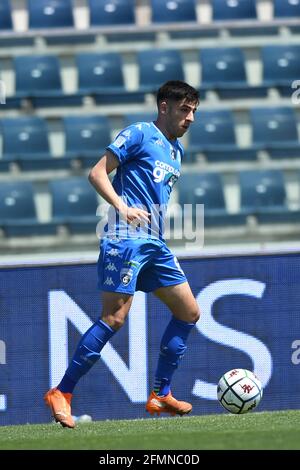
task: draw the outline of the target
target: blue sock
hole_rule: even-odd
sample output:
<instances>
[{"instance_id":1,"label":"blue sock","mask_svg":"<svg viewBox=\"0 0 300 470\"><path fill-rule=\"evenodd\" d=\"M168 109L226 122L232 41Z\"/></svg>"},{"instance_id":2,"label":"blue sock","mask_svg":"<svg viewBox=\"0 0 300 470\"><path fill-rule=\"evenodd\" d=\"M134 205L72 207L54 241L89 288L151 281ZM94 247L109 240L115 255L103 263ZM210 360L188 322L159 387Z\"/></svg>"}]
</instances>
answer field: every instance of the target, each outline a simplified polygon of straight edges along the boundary
<instances>
[{"instance_id":1,"label":"blue sock","mask_svg":"<svg viewBox=\"0 0 300 470\"><path fill-rule=\"evenodd\" d=\"M77 383L82 376L87 373L100 357L100 353L105 344L113 335L116 331L111 328L111 327L101 320L99 320L90 327L82 337L78 345L74 355L67 369L63 378L57 388L64 393L72 393Z\"/></svg>"},{"instance_id":2,"label":"blue sock","mask_svg":"<svg viewBox=\"0 0 300 470\"><path fill-rule=\"evenodd\" d=\"M188 323L177 319L173 317L167 327L161 341L159 359L155 375L154 390L155 393L160 396L164 396L168 394L170 390L170 385L173 374L177 368L187 348L186 343L189 333L195 325L195 323Z\"/></svg>"}]
</instances>

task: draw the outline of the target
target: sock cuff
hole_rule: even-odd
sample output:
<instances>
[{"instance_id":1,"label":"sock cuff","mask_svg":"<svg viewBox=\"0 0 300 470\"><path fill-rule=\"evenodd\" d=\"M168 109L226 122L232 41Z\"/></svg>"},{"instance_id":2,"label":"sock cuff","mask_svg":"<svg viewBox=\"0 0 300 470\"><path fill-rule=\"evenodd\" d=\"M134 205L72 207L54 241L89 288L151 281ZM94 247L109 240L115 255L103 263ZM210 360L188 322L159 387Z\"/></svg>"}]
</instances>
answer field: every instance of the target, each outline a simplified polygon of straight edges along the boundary
<instances>
[{"instance_id":1,"label":"sock cuff","mask_svg":"<svg viewBox=\"0 0 300 470\"><path fill-rule=\"evenodd\" d=\"M189 323L178 319L174 317L171 320L171 322L180 328L190 331L195 325L197 323Z\"/></svg>"},{"instance_id":2,"label":"sock cuff","mask_svg":"<svg viewBox=\"0 0 300 470\"><path fill-rule=\"evenodd\" d=\"M104 320L99 319L96 323L101 327L102 327L107 330L108 334L110 334L111 337L115 332L116 334L116 330L115 330L108 325L108 324L103 321Z\"/></svg>"}]
</instances>

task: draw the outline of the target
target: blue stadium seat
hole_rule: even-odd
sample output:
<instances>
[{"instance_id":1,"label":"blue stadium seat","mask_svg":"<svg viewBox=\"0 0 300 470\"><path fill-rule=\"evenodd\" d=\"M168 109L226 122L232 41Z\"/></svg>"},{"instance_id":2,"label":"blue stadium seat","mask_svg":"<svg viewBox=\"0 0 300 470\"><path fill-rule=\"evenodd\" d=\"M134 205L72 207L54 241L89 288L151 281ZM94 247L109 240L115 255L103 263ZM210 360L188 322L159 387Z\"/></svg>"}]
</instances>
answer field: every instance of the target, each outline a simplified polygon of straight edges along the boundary
<instances>
[{"instance_id":1,"label":"blue stadium seat","mask_svg":"<svg viewBox=\"0 0 300 470\"><path fill-rule=\"evenodd\" d=\"M14 62L16 77L16 96L20 98L25 98L29 99L34 107L40 107L76 105L80 105L82 101L81 97L74 95L65 95L62 90L59 61L56 56L46 55L41 56L21 56L15 57Z\"/></svg>"},{"instance_id":2,"label":"blue stadium seat","mask_svg":"<svg viewBox=\"0 0 300 470\"><path fill-rule=\"evenodd\" d=\"M286 192L283 174L281 170L251 170L240 172L239 176L241 196L241 211L246 214L255 215L260 223L283 222L291 222L299 220L299 211L289 211L286 200Z\"/></svg>"},{"instance_id":3,"label":"blue stadium seat","mask_svg":"<svg viewBox=\"0 0 300 470\"><path fill-rule=\"evenodd\" d=\"M105 116L68 116L63 119L65 133L66 147L65 155L69 158L79 159L84 168L94 165L104 153L105 148L111 143L109 121Z\"/></svg>"},{"instance_id":4,"label":"blue stadium seat","mask_svg":"<svg viewBox=\"0 0 300 470\"><path fill-rule=\"evenodd\" d=\"M222 98L228 99L233 98L248 98L266 96L267 92L265 87L253 86L248 86L246 75L245 60L243 52L239 47L231 47L229 48L206 48L200 50L200 58L202 69L202 79L201 88L214 89L218 94Z\"/></svg>"},{"instance_id":5,"label":"blue stadium seat","mask_svg":"<svg viewBox=\"0 0 300 470\"><path fill-rule=\"evenodd\" d=\"M214 111L199 111L195 117L195 121L191 126L189 132L189 144L187 150L191 156L193 161L198 153L204 153L209 161L214 162L218 161L245 160L256 161L256 151L252 149L237 147L235 133L235 125L232 112L228 110L218 110Z\"/></svg>"},{"instance_id":6,"label":"blue stadium seat","mask_svg":"<svg viewBox=\"0 0 300 470\"><path fill-rule=\"evenodd\" d=\"M74 24L71 0L28 0L29 20L29 28L49 28L72 27L74 26Z\"/></svg>"},{"instance_id":7,"label":"blue stadium seat","mask_svg":"<svg viewBox=\"0 0 300 470\"><path fill-rule=\"evenodd\" d=\"M118 103L116 104L135 102L144 102L144 93L127 91L125 87L122 66L122 60L120 54L113 52L111 53L84 53L76 55L76 60L78 72L78 79L79 87L78 92L87 95L91 95L94 97L96 104L101 104Z\"/></svg>"},{"instance_id":8,"label":"blue stadium seat","mask_svg":"<svg viewBox=\"0 0 300 470\"><path fill-rule=\"evenodd\" d=\"M69 167L71 165L62 158L53 158L50 153L48 138L48 132L46 123L44 119L39 117L21 117L19 118L5 118L0 121L0 125L3 138L3 160L12 161L17 161L23 171L32 170L57 169Z\"/></svg>"},{"instance_id":9,"label":"blue stadium seat","mask_svg":"<svg viewBox=\"0 0 300 470\"><path fill-rule=\"evenodd\" d=\"M53 222L66 225L71 233L84 233L96 231L96 226L100 219L96 214L98 203L96 192L85 177L74 177L56 180L49 183L52 205L52 218Z\"/></svg>"},{"instance_id":10,"label":"blue stadium seat","mask_svg":"<svg viewBox=\"0 0 300 470\"><path fill-rule=\"evenodd\" d=\"M272 87L277 87L281 94L281 95L290 97L292 93L291 85L294 80L298 80L300 76L300 45L291 45L289 46L265 46L261 48L263 67L263 82L265 86Z\"/></svg>"},{"instance_id":11,"label":"blue stadium seat","mask_svg":"<svg viewBox=\"0 0 300 470\"><path fill-rule=\"evenodd\" d=\"M48 223L43 224L38 222L34 200L34 193L32 183L28 182L14 181L16 182L1 182L0 189L0 224L3 229L6 236L25 236L32 235L55 234L55 225Z\"/></svg>"},{"instance_id":12,"label":"blue stadium seat","mask_svg":"<svg viewBox=\"0 0 300 470\"><path fill-rule=\"evenodd\" d=\"M48 35L45 33L43 37L49 45L71 44L78 43L90 43L95 41L95 34L79 34L74 28L74 21L72 4L72 0L28 0L29 20L29 28L36 29L53 29L66 28L74 29L75 34L63 34L59 35L55 34Z\"/></svg>"},{"instance_id":13,"label":"blue stadium seat","mask_svg":"<svg viewBox=\"0 0 300 470\"><path fill-rule=\"evenodd\" d=\"M246 219L245 215L239 214L229 214L226 209L222 179L219 173L200 172L202 173L184 173L180 178L178 182L178 191L179 197L178 201L183 210L185 204L193 204L193 215L195 216L196 212L195 207L196 204L204 204L204 222L208 227L213 226L236 225L240 225L245 223Z\"/></svg>"},{"instance_id":14,"label":"blue stadium seat","mask_svg":"<svg viewBox=\"0 0 300 470\"><path fill-rule=\"evenodd\" d=\"M256 19L257 17L256 8L256 4L255 0L212 0L213 16L213 20L220 20L222 21L227 20Z\"/></svg>"},{"instance_id":15,"label":"blue stadium seat","mask_svg":"<svg viewBox=\"0 0 300 470\"><path fill-rule=\"evenodd\" d=\"M0 30L11 30L13 26L12 21L10 3L8 0L1 0L0 5Z\"/></svg>"},{"instance_id":16,"label":"blue stadium seat","mask_svg":"<svg viewBox=\"0 0 300 470\"><path fill-rule=\"evenodd\" d=\"M220 21L229 23L228 26L231 36L243 36L263 34L264 35L273 35L278 33L278 27L271 24L267 26L265 23L263 30L257 28L256 25L250 26L243 25L243 20L248 20L257 21L256 0L211 0L213 12L213 19L215 22Z\"/></svg>"},{"instance_id":17,"label":"blue stadium seat","mask_svg":"<svg viewBox=\"0 0 300 470\"><path fill-rule=\"evenodd\" d=\"M273 0L274 8L274 16L275 18L288 17L292 18L293 17L300 17L300 2L296 0Z\"/></svg>"},{"instance_id":18,"label":"blue stadium seat","mask_svg":"<svg viewBox=\"0 0 300 470\"><path fill-rule=\"evenodd\" d=\"M155 120L157 116L157 113L147 112L141 113L143 112L139 113L128 113L124 115L124 127L126 127L132 124L139 122L150 122Z\"/></svg>"},{"instance_id":19,"label":"blue stadium seat","mask_svg":"<svg viewBox=\"0 0 300 470\"><path fill-rule=\"evenodd\" d=\"M176 0L172 1L168 0L151 0L152 20L153 23L157 23L184 22L196 22L197 18L196 15L196 9L195 0Z\"/></svg>"},{"instance_id":20,"label":"blue stadium seat","mask_svg":"<svg viewBox=\"0 0 300 470\"><path fill-rule=\"evenodd\" d=\"M149 92L156 92L158 87L168 80L184 80L184 74L181 56L177 50L155 49L157 50L146 50L138 52L137 58L139 70L139 87L140 91Z\"/></svg>"},{"instance_id":21,"label":"blue stadium seat","mask_svg":"<svg viewBox=\"0 0 300 470\"><path fill-rule=\"evenodd\" d=\"M90 22L91 26L130 25L135 25L135 4L134 0L89 0L90 18ZM141 32L134 28L125 33L117 32L104 32L107 42L118 42L139 41L144 40L149 41L155 39L155 34L150 32Z\"/></svg>"},{"instance_id":22,"label":"blue stadium seat","mask_svg":"<svg viewBox=\"0 0 300 470\"><path fill-rule=\"evenodd\" d=\"M90 12L90 24L93 26L121 25L128 24L135 24L134 4L134 0L88 0Z\"/></svg>"},{"instance_id":23,"label":"blue stadium seat","mask_svg":"<svg viewBox=\"0 0 300 470\"><path fill-rule=\"evenodd\" d=\"M283 107L275 107L270 108L252 108L250 111L250 119L252 127L252 137L253 145L257 148L267 150L272 158L287 158L300 157L300 145L295 114L293 108Z\"/></svg>"}]
</instances>

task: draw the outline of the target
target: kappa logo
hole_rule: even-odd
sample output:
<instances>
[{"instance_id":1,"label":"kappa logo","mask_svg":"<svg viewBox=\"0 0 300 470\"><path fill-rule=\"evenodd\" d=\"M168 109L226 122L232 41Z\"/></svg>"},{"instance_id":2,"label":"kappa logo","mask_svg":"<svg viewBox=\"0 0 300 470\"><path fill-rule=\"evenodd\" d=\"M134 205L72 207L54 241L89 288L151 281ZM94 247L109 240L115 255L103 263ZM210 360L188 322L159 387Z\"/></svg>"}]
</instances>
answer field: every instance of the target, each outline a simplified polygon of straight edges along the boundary
<instances>
[{"instance_id":1,"label":"kappa logo","mask_svg":"<svg viewBox=\"0 0 300 470\"><path fill-rule=\"evenodd\" d=\"M115 248L111 248L107 253L108 256L115 257L120 257L121 259L121 255L119 254L119 250Z\"/></svg>"},{"instance_id":2,"label":"kappa logo","mask_svg":"<svg viewBox=\"0 0 300 470\"><path fill-rule=\"evenodd\" d=\"M115 284L112 279L112 277L107 277L104 282L104 285L111 286L111 285L115 285Z\"/></svg>"},{"instance_id":3,"label":"kappa logo","mask_svg":"<svg viewBox=\"0 0 300 470\"><path fill-rule=\"evenodd\" d=\"M114 263L110 262L105 268L105 270L112 271L117 271L117 269Z\"/></svg>"},{"instance_id":4,"label":"kappa logo","mask_svg":"<svg viewBox=\"0 0 300 470\"><path fill-rule=\"evenodd\" d=\"M154 142L155 144L156 145L160 146L164 148L165 146L165 145L161 138L159 138Z\"/></svg>"}]
</instances>

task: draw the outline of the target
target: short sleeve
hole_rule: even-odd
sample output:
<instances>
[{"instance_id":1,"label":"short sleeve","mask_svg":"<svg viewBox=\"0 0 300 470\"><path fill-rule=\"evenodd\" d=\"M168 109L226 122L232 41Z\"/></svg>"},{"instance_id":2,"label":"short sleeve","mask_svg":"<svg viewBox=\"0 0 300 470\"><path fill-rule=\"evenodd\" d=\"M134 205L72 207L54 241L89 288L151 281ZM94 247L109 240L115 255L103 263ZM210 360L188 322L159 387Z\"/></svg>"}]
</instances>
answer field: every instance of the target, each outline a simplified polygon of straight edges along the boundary
<instances>
[{"instance_id":1,"label":"short sleeve","mask_svg":"<svg viewBox=\"0 0 300 470\"><path fill-rule=\"evenodd\" d=\"M126 128L120 132L116 138L107 148L109 150L116 156L121 164L131 159L138 157L141 147L142 141L143 143L144 134L142 130L142 126L138 125L132 125Z\"/></svg>"}]
</instances>

